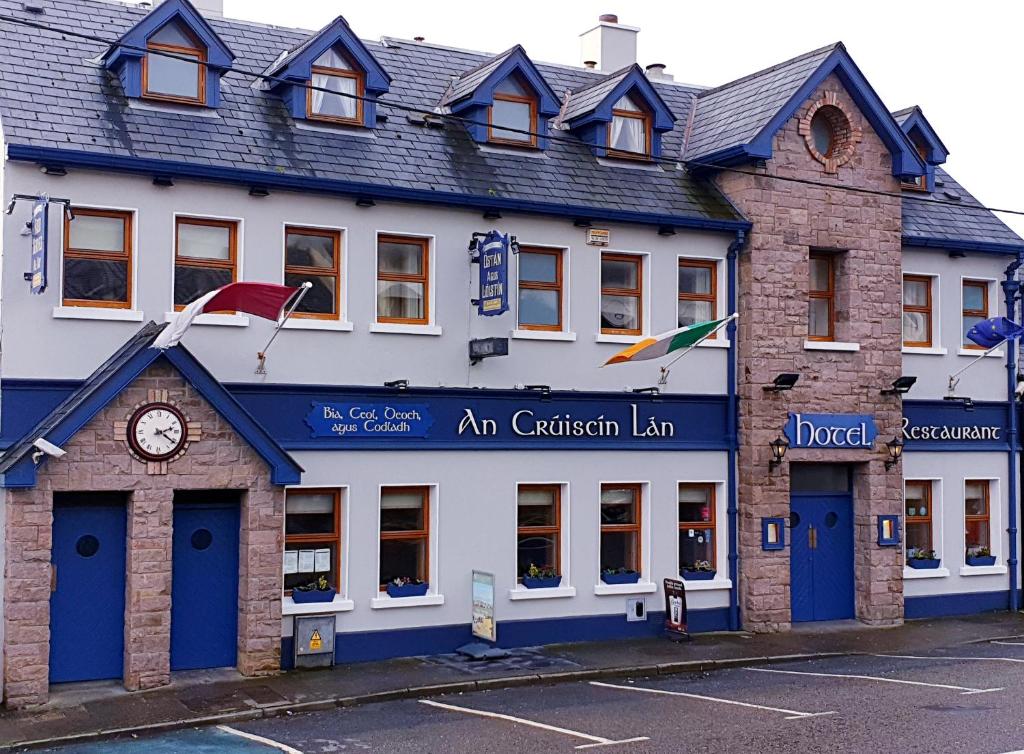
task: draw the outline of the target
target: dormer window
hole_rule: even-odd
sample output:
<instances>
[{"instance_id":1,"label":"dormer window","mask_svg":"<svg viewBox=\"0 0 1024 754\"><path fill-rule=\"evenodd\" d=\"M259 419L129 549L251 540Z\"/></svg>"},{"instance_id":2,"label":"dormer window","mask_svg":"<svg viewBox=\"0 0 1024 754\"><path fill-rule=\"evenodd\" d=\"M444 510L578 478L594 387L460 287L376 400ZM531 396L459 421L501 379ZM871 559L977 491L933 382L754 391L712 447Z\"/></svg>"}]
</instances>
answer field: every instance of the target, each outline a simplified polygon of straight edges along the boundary
<instances>
[{"instance_id":1,"label":"dormer window","mask_svg":"<svg viewBox=\"0 0 1024 754\"><path fill-rule=\"evenodd\" d=\"M930 191L927 174L920 176L914 176L910 182L905 181L901 184L903 188L921 191ZM918 153L923 161L927 164L928 158L928 150L927 146L917 142L916 140L912 139L913 140Z\"/></svg>"},{"instance_id":2,"label":"dormer window","mask_svg":"<svg viewBox=\"0 0 1024 754\"><path fill-rule=\"evenodd\" d=\"M651 153L650 144L651 119L644 108L628 95L624 95L615 102L612 111L612 118L608 126L608 151L610 155L639 159L649 158Z\"/></svg>"},{"instance_id":3,"label":"dormer window","mask_svg":"<svg viewBox=\"0 0 1024 754\"><path fill-rule=\"evenodd\" d=\"M143 96L147 98L194 104L206 104L206 49L190 30L178 21L170 21L149 38L143 68Z\"/></svg>"},{"instance_id":4,"label":"dormer window","mask_svg":"<svg viewBox=\"0 0 1024 754\"><path fill-rule=\"evenodd\" d=\"M365 94L365 78L363 73L355 68L344 55L332 47L317 58L312 65L312 88L308 90L307 101L307 118L342 123L363 124L363 98Z\"/></svg>"},{"instance_id":5,"label":"dormer window","mask_svg":"<svg viewBox=\"0 0 1024 754\"><path fill-rule=\"evenodd\" d=\"M493 103L489 110L488 142L532 147L537 145L537 98L514 76L510 76L494 88Z\"/></svg>"}]
</instances>

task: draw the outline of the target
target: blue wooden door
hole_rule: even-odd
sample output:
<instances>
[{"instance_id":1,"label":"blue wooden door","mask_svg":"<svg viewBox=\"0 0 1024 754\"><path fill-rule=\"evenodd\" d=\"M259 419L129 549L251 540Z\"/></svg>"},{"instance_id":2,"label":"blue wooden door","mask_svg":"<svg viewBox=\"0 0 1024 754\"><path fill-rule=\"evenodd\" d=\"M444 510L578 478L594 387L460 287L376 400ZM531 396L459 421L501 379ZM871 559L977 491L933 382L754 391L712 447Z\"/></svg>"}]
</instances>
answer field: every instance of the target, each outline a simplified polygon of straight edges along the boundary
<instances>
[{"instance_id":1,"label":"blue wooden door","mask_svg":"<svg viewBox=\"0 0 1024 754\"><path fill-rule=\"evenodd\" d=\"M179 670L235 666L237 659L238 568L239 562L239 508L237 504L176 504L173 516L173 556L171 624L171 670Z\"/></svg>"},{"instance_id":2,"label":"blue wooden door","mask_svg":"<svg viewBox=\"0 0 1024 754\"><path fill-rule=\"evenodd\" d=\"M127 513L125 503L116 496L108 502L92 496L89 501L54 501L52 564L55 570L50 601L50 683L122 678L123 670L126 570L126 529Z\"/></svg>"},{"instance_id":3,"label":"blue wooden door","mask_svg":"<svg viewBox=\"0 0 1024 754\"><path fill-rule=\"evenodd\" d=\"M847 619L855 616L854 562L852 497L848 494L799 493L791 496L791 597L792 621L797 622Z\"/></svg>"}]
</instances>

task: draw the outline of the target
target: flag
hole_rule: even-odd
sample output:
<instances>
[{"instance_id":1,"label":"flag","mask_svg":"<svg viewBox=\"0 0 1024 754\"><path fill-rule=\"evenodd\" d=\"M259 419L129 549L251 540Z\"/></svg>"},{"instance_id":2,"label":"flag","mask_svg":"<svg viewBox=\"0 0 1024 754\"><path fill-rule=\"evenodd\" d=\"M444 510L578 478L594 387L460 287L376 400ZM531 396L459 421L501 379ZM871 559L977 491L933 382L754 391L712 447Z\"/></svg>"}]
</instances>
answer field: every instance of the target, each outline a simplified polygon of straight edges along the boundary
<instances>
[{"instance_id":1,"label":"flag","mask_svg":"<svg viewBox=\"0 0 1024 754\"><path fill-rule=\"evenodd\" d=\"M295 293L302 289L277 284L246 282L235 282L205 294L179 311L154 341L151 347L163 350L173 347L179 342L191 324L200 314L219 312L243 312L269 320L278 320L285 306Z\"/></svg>"},{"instance_id":2,"label":"flag","mask_svg":"<svg viewBox=\"0 0 1024 754\"><path fill-rule=\"evenodd\" d=\"M676 351L694 346L711 335L723 325L735 317L735 314L725 318L706 322L701 322L647 338L612 356L603 366L615 364L655 359Z\"/></svg>"},{"instance_id":3,"label":"flag","mask_svg":"<svg viewBox=\"0 0 1024 754\"><path fill-rule=\"evenodd\" d=\"M1024 328L1005 317L995 317L978 322L967 331L967 338L978 345L987 348L992 348L1007 340L1017 339L1024 335Z\"/></svg>"}]
</instances>

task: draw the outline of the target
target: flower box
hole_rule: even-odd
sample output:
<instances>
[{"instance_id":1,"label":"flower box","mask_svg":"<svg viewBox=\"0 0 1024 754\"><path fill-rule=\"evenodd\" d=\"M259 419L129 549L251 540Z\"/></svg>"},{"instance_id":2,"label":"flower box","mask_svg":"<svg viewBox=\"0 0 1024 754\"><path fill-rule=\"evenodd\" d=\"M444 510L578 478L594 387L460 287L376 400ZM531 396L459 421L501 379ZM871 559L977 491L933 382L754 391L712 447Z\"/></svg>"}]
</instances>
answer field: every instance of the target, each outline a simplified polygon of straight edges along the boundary
<instances>
[{"instance_id":1,"label":"flower box","mask_svg":"<svg viewBox=\"0 0 1024 754\"><path fill-rule=\"evenodd\" d=\"M679 573L684 580L699 581L705 581L712 580L717 576L717 571L713 570L709 571L705 570L701 571L695 570L684 570Z\"/></svg>"},{"instance_id":2,"label":"flower box","mask_svg":"<svg viewBox=\"0 0 1024 754\"><path fill-rule=\"evenodd\" d=\"M399 598L423 596L427 593L429 583L397 585L389 583L386 588L388 595L393 598Z\"/></svg>"},{"instance_id":3,"label":"flower box","mask_svg":"<svg viewBox=\"0 0 1024 754\"><path fill-rule=\"evenodd\" d=\"M917 569L938 569L941 561L937 558L931 559L914 558L908 560L907 564L910 568Z\"/></svg>"},{"instance_id":4,"label":"flower box","mask_svg":"<svg viewBox=\"0 0 1024 754\"><path fill-rule=\"evenodd\" d=\"M292 589L292 596L293 602L297 604L310 603L328 603L333 601L336 594L335 589L319 590L308 590Z\"/></svg>"},{"instance_id":5,"label":"flower box","mask_svg":"<svg viewBox=\"0 0 1024 754\"><path fill-rule=\"evenodd\" d=\"M966 565L974 567L993 566L996 564L996 556L992 555L986 556L970 556L966 557Z\"/></svg>"},{"instance_id":6,"label":"flower box","mask_svg":"<svg viewBox=\"0 0 1024 754\"><path fill-rule=\"evenodd\" d=\"M555 588L559 586L562 578L560 575L546 577L534 577L524 576L522 579L523 586L529 589Z\"/></svg>"},{"instance_id":7,"label":"flower box","mask_svg":"<svg viewBox=\"0 0 1024 754\"><path fill-rule=\"evenodd\" d=\"M639 572L629 572L625 573L602 573L600 579L607 584L633 584L638 582L640 577Z\"/></svg>"}]
</instances>

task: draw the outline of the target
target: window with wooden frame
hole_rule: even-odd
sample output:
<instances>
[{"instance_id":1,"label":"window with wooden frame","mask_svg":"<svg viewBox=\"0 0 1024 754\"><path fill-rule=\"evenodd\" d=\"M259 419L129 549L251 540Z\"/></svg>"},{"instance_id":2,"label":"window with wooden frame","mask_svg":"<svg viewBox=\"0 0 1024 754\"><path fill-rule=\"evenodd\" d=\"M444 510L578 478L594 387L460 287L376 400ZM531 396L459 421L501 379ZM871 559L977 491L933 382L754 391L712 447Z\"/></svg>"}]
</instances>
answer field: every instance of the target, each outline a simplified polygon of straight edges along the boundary
<instances>
[{"instance_id":1,"label":"window with wooden frame","mask_svg":"<svg viewBox=\"0 0 1024 754\"><path fill-rule=\"evenodd\" d=\"M533 147L537 145L538 124L537 119L537 98L516 75L508 77L494 89L492 105L488 109L488 141L501 144Z\"/></svg>"},{"instance_id":2,"label":"window with wooden frame","mask_svg":"<svg viewBox=\"0 0 1024 754\"><path fill-rule=\"evenodd\" d=\"M677 318L678 326L681 327L714 320L717 314L717 263L711 260L680 259L678 267L678 289ZM717 333L712 333L708 339L717 338Z\"/></svg>"},{"instance_id":3,"label":"window with wooden frame","mask_svg":"<svg viewBox=\"0 0 1024 754\"><path fill-rule=\"evenodd\" d=\"M601 488L600 513L600 571L625 569L629 571L641 572L641 506L642 488L640 484L603 484Z\"/></svg>"},{"instance_id":4,"label":"window with wooden frame","mask_svg":"<svg viewBox=\"0 0 1024 754\"><path fill-rule=\"evenodd\" d=\"M602 253L601 258L601 333L609 334L641 335L643 328L643 262L641 256L628 254Z\"/></svg>"},{"instance_id":5,"label":"window with wooden frame","mask_svg":"<svg viewBox=\"0 0 1024 754\"><path fill-rule=\"evenodd\" d=\"M429 243L427 239L410 237L380 236L378 240L377 261L377 321L381 323L429 324Z\"/></svg>"},{"instance_id":6,"label":"window with wooden frame","mask_svg":"<svg viewBox=\"0 0 1024 754\"><path fill-rule=\"evenodd\" d=\"M363 124L363 97L365 97L365 76L363 72L356 69L342 52L332 48L320 56L312 65L311 87L307 89L307 118L349 124Z\"/></svg>"},{"instance_id":7,"label":"window with wooden frame","mask_svg":"<svg viewBox=\"0 0 1024 754\"><path fill-rule=\"evenodd\" d=\"M334 590L341 592L341 495L338 489L291 489L286 491L285 512L285 530L284 585L285 593L290 594L293 589L316 581L323 575Z\"/></svg>"},{"instance_id":8,"label":"window with wooden frame","mask_svg":"<svg viewBox=\"0 0 1024 754\"><path fill-rule=\"evenodd\" d=\"M522 246L517 256L518 264L518 328L529 330L562 331L563 325L563 251L559 249L548 249Z\"/></svg>"},{"instance_id":9,"label":"window with wooden frame","mask_svg":"<svg viewBox=\"0 0 1024 754\"><path fill-rule=\"evenodd\" d=\"M382 592L388 583L397 578L429 582L430 536L430 488L426 486L396 486L382 488L380 502L380 538L379 581Z\"/></svg>"},{"instance_id":10,"label":"window with wooden frame","mask_svg":"<svg viewBox=\"0 0 1024 754\"><path fill-rule=\"evenodd\" d=\"M82 306L126 309L131 307L132 298L133 250L133 216L130 212L73 207L73 219L66 214L64 222L64 239L62 281L62 301L64 306Z\"/></svg>"},{"instance_id":11,"label":"window with wooden frame","mask_svg":"<svg viewBox=\"0 0 1024 754\"><path fill-rule=\"evenodd\" d=\"M808 327L808 339L814 341L831 341L835 339L835 258L834 254L811 252L809 256Z\"/></svg>"},{"instance_id":12,"label":"window with wooden frame","mask_svg":"<svg viewBox=\"0 0 1024 754\"><path fill-rule=\"evenodd\" d=\"M206 100L206 49L185 25L176 20L166 24L147 40L147 53L144 58L142 72L142 91L145 98L188 104L204 104Z\"/></svg>"},{"instance_id":13,"label":"window with wooden frame","mask_svg":"<svg viewBox=\"0 0 1024 754\"><path fill-rule=\"evenodd\" d=\"M173 296L175 309L179 310L209 292L233 282L237 279L237 244L238 226L236 221L186 217L177 217L175 237L174 286Z\"/></svg>"},{"instance_id":14,"label":"window with wooden frame","mask_svg":"<svg viewBox=\"0 0 1024 754\"><path fill-rule=\"evenodd\" d=\"M926 551L933 550L933 533L932 482L925 480L907 480L905 484L905 545L908 553L913 550Z\"/></svg>"},{"instance_id":15,"label":"window with wooden frame","mask_svg":"<svg viewBox=\"0 0 1024 754\"><path fill-rule=\"evenodd\" d=\"M974 556L982 549L991 550L990 490L991 484L989 480L965 480L965 542L967 554Z\"/></svg>"},{"instance_id":16,"label":"window with wooden frame","mask_svg":"<svg viewBox=\"0 0 1024 754\"><path fill-rule=\"evenodd\" d=\"M963 280L962 285L962 347L968 349L975 349L984 350L984 348L967 338L967 333L973 326L990 317L989 310L989 282L976 280Z\"/></svg>"},{"instance_id":17,"label":"window with wooden frame","mask_svg":"<svg viewBox=\"0 0 1024 754\"><path fill-rule=\"evenodd\" d=\"M906 189L921 191L929 191L927 179L927 175L916 176L913 180L906 182L902 182L901 186ZM923 161L927 161L927 153L928 149L926 145L918 144L915 140L915 146L919 155Z\"/></svg>"},{"instance_id":18,"label":"window with wooden frame","mask_svg":"<svg viewBox=\"0 0 1024 754\"><path fill-rule=\"evenodd\" d=\"M652 134L652 119L646 108L629 95L624 95L613 105L612 118L608 126L607 142L609 156L637 159L649 159L651 154Z\"/></svg>"},{"instance_id":19,"label":"window with wooden frame","mask_svg":"<svg viewBox=\"0 0 1024 754\"><path fill-rule=\"evenodd\" d=\"M535 566L540 569L550 569L561 576L561 485L523 484L517 488L517 574L519 579L528 574L530 567Z\"/></svg>"},{"instance_id":20,"label":"window with wooden frame","mask_svg":"<svg viewBox=\"0 0 1024 754\"><path fill-rule=\"evenodd\" d=\"M293 313L293 317L336 320L340 318L341 306L341 258L341 231L335 230L290 226L285 228L285 255L284 282L287 286L298 287L308 282L312 285Z\"/></svg>"},{"instance_id":21,"label":"window with wooden frame","mask_svg":"<svg viewBox=\"0 0 1024 754\"><path fill-rule=\"evenodd\" d=\"M715 485L703 483L680 483L678 490L679 570L696 570L698 563L707 563L713 571L717 569L716 550L716 520Z\"/></svg>"},{"instance_id":22,"label":"window with wooden frame","mask_svg":"<svg viewBox=\"0 0 1024 754\"><path fill-rule=\"evenodd\" d=\"M903 275L903 346L908 347L932 347L932 277L917 275Z\"/></svg>"}]
</instances>

